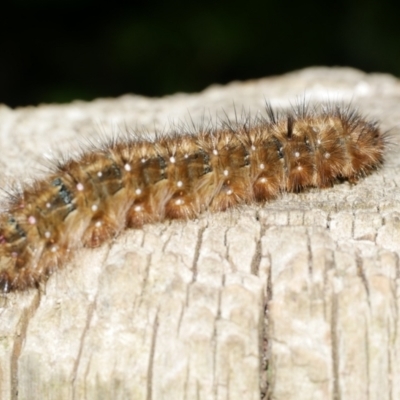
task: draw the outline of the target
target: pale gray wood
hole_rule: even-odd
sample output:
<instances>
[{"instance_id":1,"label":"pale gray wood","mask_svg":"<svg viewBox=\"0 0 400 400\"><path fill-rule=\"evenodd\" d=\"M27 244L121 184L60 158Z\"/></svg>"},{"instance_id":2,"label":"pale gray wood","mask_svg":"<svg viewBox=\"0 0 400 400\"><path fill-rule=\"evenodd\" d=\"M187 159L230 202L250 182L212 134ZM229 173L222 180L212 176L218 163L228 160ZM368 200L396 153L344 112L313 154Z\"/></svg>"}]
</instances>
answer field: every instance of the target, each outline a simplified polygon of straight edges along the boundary
<instances>
[{"instance_id":1,"label":"pale gray wood","mask_svg":"<svg viewBox=\"0 0 400 400\"><path fill-rule=\"evenodd\" d=\"M400 164L397 147L393 145L383 169L354 186L345 183L328 190L286 195L264 206L253 205L224 213L203 215L199 220L166 222L124 232L113 242L94 250L84 249L78 252L71 263L53 275L42 289L7 295L0 300L0 398L9 399L259 399L267 387L270 399L400 399L399 279L400 227ZM399 144L400 104L400 83L389 75L364 73L350 69L311 68L278 77L214 87L193 95L179 94L159 99L149 99L137 96L16 109L0 106L0 187L44 176L44 155L73 154L88 139L107 138L127 126L164 129L169 123L191 118L198 122L204 113L233 115L233 104L255 112L262 109L265 97L276 107L305 96L314 100L350 100L371 117L380 119L383 129L393 128L393 142Z\"/></svg>"}]
</instances>

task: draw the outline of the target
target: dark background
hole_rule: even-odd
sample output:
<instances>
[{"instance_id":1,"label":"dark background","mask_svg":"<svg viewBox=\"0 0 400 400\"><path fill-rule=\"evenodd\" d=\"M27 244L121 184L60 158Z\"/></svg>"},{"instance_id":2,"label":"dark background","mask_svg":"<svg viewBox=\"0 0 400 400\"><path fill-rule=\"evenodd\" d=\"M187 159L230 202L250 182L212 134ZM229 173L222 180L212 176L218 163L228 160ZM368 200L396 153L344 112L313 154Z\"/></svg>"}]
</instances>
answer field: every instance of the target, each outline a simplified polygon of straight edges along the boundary
<instances>
[{"instance_id":1,"label":"dark background","mask_svg":"<svg viewBox=\"0 0 400 400\"><path fill-rule=\"evenodd\" d=\"M13 107L39 103L66 102L76 99L89 100L98 97L116 96L127 93L160 96L180 91L187 92L199 91L211 84L275 75L312 65L352 66L368 72L388 72L400 77L400 9L396 0L344 0L333 2L311 0L295 1L284 0L212 1L203 0L198 2L176 1L131 2L124 5L110 1L106 3L86 0L14 0L2 9L0 20L0 102Z\"/></svg>"}]
</instances>

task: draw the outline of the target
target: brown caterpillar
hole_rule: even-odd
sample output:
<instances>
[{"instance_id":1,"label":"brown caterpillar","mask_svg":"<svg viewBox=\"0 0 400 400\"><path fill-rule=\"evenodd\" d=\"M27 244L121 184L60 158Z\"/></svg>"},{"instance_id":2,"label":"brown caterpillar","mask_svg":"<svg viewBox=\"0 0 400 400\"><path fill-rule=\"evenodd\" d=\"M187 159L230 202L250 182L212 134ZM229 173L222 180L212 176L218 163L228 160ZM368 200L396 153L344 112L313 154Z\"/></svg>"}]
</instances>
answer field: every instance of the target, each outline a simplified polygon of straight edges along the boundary
<instances>
[{"instance_id":1,"label":"brown caterpillar","mask_svg":"<svg viewBox=\"0 0 400 400\"><path fill-rule=\"evenodd\" d=\"M114 237L125 227L140 228L143 224L167 219L194 218L205 210L221 211L233 206L256 201L266 201L277 197L281 191L297 192L308 187L328 188L339 179L346 179L352 183L379 167L383 162L387 138L373 121L368 122L350 107L326 105L317 109L309 109L304 104L287 111L275 113L267 103L267 117L246 118L244 122L220 121L218 127L202 128L193 133L187 126L182 132L153 137L139 136L123 140L112 140L102 146L85 151L77 158L58 163L47 177L11 195L0 218L0 289L4 292L36 286L67 261L75 250L82 246L95 247Z\"/></svg>"}]
</instances>

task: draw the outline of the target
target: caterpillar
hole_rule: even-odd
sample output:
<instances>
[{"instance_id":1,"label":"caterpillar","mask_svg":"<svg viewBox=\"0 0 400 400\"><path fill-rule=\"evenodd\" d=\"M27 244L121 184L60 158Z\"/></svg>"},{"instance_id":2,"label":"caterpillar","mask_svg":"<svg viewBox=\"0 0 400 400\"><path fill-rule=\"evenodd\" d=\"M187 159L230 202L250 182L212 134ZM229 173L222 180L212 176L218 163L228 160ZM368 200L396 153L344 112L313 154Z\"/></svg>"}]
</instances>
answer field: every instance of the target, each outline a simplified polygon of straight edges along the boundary
<instances>
[{"instance_id":1,"label":"caterpillar","mask_svg":"<svg viewBox=\"0 0 400 400\"><path fill-rule=\"evenodd\" d=\"M298 192L308 187L326 188L343 179L352 183L375 170L383 164L387 138L375 121L368 121L350 106L327 104L316 107L303 104L284 110L275 110L267 103L265 116L246 117L242 121L220 120L216 124L197 127L186 125L162 135L134 135L121 139L115 137L101 145L93 145L75 158L66 158L56 163L46 177L13 192L4 203L0 219L0 289L4 293L36 287L58 268L67 262L75 251L82 246L94 248L115 237L125 228L139 228L145 224L168 219L186 219L195 218L204 211L216 212L247 203L268 201L277 198L281 192Z\"/></svg>"}]
</instances>

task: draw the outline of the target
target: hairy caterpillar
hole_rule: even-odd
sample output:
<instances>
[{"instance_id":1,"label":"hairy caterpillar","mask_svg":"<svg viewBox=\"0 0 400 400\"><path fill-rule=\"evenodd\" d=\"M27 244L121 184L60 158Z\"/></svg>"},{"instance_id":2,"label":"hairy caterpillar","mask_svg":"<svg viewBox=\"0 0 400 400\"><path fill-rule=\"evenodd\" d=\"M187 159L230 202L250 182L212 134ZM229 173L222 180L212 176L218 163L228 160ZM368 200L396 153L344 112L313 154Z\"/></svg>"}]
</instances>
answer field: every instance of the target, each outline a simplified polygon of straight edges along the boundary
<instances>
[{"instance_id":1,"label":"hairy caterpillar","mask_svg":"<svg viewBox=\"0 0 400 400\"><path fill-rule=\"evenodd\" d=\"M152 137L142 135L123 140L114 139L99 147L93 147L76 158L59 162L46 178L24 188L10 196L0 217L0 290L7 292L36 286L67 261L73 252L81 246L96 247L116 235L126 227L138 228L145 224L165 219L194 218L205 210L221 211L233 206L258 201L267 201L277 197L281 191L297 192L308 187L328 188L339 179L346 179L352 183L379 167L383 163L387 137L373 121L367 121L351 108L330 104L314 109L303 104L283 112L276 112L267 104L267 117L246 117L243 122L220 121L217 127L202 127L193 132L193 128Z\"/></svg>"}]
</instances>

